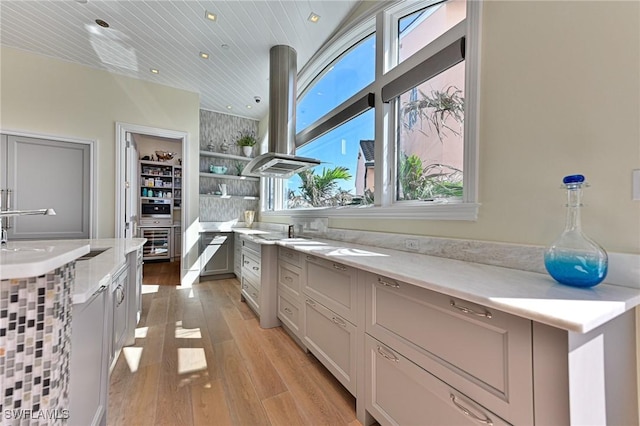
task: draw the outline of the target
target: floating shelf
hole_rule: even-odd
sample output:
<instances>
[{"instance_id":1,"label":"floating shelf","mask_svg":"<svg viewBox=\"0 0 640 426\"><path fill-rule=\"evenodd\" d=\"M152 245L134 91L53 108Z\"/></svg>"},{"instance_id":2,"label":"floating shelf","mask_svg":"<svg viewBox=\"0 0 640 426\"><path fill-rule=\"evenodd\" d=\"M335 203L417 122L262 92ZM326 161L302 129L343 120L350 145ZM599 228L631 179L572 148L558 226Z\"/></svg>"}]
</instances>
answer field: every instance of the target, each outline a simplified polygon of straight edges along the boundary
<instances>
[{"instance_id":1,"label":"floating shelf","mask_svg":"<svg viewBox=\"0 0 640 426\"><path fill-rule=\"evenodd\" d=\"M203 156L222 158L249 162L253 159L252 157L248 157L235 155L216 152L206 151L200 151L200 155Z\"/></svg>"},{"instance_id":2,"label":"floating shelf","mask_svg":"<svg viewBox=\"0 0 640 426\"><path fill-rule=\"evenodd\" d=\"M214 198L223 199L236 199L255 200L259 200L259 196L255 196L233 195L226 195L226 196L211 194L200 194L200 197Z\"/></svg>"},{"instance_id":3,"label":"floating shelf","mask_svg":"<svg viewBox=\"0 0 640 426\"><path fill-rule=\"evenodd\" d=\"M240 176L223 174L216 174L212 173L200 172L200 177L211 178L227 179L232 180L256 181L260 181L258 177L256 177Z\"/></svg>"}]
</instances>

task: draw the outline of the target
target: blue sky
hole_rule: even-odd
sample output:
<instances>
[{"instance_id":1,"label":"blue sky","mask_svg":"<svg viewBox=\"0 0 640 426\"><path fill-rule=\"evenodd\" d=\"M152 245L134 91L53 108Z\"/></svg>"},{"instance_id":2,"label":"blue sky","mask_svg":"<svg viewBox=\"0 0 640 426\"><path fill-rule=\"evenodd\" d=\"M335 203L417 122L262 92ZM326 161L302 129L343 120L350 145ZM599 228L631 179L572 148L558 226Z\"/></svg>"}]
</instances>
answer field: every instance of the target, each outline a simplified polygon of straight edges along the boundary
<instances>
[{"instance_id":1,"label":"blue sky","mask_svg":"<svg viewBox=\"0 0 640 426\"><path fill-rule=\"evenodd\" d=\"M298 103L296 113L297 127L296 132L298 132L340 104L374 80L375 66L375 38L373 35L347 53L337 62L330 66L324 74L310 89ZM296 150L297 155L320 159L324 163L317 168L316 173L320 174L323 168L333 168L340 165L348 168L353 177L348 181L340 182L341 188L353 191L355 183L355 175L360 139L374 139L374 112L372 108L367 112L337 128L303 147ZM299 177L295 176L288 181L288 189L297 190L300 182Z\"/></svg>"}]
</instances>

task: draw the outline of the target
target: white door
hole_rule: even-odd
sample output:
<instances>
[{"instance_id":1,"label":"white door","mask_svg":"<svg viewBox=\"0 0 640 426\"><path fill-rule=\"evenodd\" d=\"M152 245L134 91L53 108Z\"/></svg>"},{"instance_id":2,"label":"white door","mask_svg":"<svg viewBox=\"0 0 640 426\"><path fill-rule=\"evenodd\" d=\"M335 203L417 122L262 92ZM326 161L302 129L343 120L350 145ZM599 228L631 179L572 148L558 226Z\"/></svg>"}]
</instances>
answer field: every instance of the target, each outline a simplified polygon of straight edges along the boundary
<instances>
[{"instance_id":1,"label":"white door","mask_svg":"<svg viewBox=\"0 0 640 426\"><path fill-rule=\"evenodd\" d=\"M137 196L138 192L139 184L137 176L138 174L138 155L136 143L130 132L126 132L125 170L124 203L124 238L133 238L137 236L138 218Z\"/></svg>"},{"instance_id":2,"label":"white door","mask_svg":"<svg viewBox=\"0 0 640 426\"><path fill-rule=\"evenodd\" d=\"M85 239L90 237L90 208L91 158L90 145L81 143L58 141L11 135L7 135L3 140L6 149L5 164L0 164L0 170L6 171L4 190L6 199L3 209L17 210L54 209L57 216L47 216L35 215L8 218L8 240L25 239Z\"/></svg>"}]
</instances>

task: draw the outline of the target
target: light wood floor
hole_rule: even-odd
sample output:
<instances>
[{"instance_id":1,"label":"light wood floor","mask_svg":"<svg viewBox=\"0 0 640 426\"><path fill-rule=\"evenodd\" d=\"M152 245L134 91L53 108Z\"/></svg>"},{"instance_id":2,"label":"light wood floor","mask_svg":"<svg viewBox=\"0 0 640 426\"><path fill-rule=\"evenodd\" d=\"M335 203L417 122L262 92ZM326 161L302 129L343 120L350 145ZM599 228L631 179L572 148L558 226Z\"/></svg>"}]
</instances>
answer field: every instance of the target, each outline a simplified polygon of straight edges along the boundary
<instances>
[{"instance_id":1,"label":"light wood floor","mask_svg":"<svg viewBox=\"0 0 640 426\"><path fill-rule=\"evenodd\" d=\"M142 319L138 326L136 344L123 350L111 375L107 425L354 425L360 425L355 416L355 400L313 356L302 351L281 328L261 329L253 312L240 300L239 283L236 279L202 282L190 288L167 285L172 282L177 283L180 278L168 272L171 264L144 264ZM154 281L165 285L147 285Z\"/></svg>"}]
</instances>

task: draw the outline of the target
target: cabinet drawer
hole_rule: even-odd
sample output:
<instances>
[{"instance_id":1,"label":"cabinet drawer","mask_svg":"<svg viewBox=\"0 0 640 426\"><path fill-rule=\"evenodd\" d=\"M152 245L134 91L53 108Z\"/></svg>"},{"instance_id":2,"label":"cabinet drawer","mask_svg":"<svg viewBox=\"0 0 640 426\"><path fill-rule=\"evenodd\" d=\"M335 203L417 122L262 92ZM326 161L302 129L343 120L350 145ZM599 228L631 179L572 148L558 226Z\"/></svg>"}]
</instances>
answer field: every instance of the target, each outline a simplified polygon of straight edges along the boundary
<instances>
[{"instance_id":1,"label":"cabinet drawer","mask_svg":"<svg viewBox=\"0 0 640 426\"><path fill-rule=\"evenodd\" d=\"M257 254L258 256L261 252L261 248L260 244L241 238L242 245L242 249L245 250L250 250Z\"/></svg>"},{"instance_id":2,"label":"cabinet drawer","mask_svg":"<svg viewBox=\"0 0 640 426\"><path fill-rule=\"evenodd\" d=\"M365 350L366 356L365 374L366 380L365 400L366 408L381 425L436 425L440 426L485 425L508 425L501 418L464 395L394 351L366 334Z\"/></svg>"},{"instance_id":3,"label":"cabinet drawer","mask_svg":"<svg viewBox=\"0 0 640 426\"><path fill-rule=\"evenodd\" d=\"M329 260L307 255L305 257L305 278L303 281L303 290L305 294L318 301L336 313L351 322L355 324L357 315L356 309L357 305L356 301L357 283L357 269Z\"/></svg>"},{"instance_id":4,"label":"cabinet drawer","mask_svg":"<svg viewBox=\"0 0 640 426\"><path fill-rule=\"evenodd\" d=\"M301 269L288 263L279 260L278 265L278 284L283 286L289 289L294 295L299 296L300 294Z\"/></svg>"},{"instance_id":5,"label":"cabinet drawer","mask_svg":"<svg viewBox=\"0 0 640 426\"><path fill-rule=\"evenodd\" d=\"M366 282L366 332L386 344L448 384L461 391L510 422L517 424L533 424L533 419L531 322L522 318L371 273L367 273L363 275Z\"/></svg>"},{"instance_id":6,"label":"cabinet drawer","mask_svg":"<svg viewBox=\"0 0 640 426\"><path fill-rule=\"evenodd\" d=\"M279 247L279 259L283 260L295 266L300 267L302 266L302 254L294 250L283 247Z\"/></svg>"},{"instance_id":7,"label":"cabinet drawer","mask_svg":"<svg viewBox=\"0 0 640 426\"><path fill-rule=\"evenodd\" d=\"M304 310L304 341L307 346L322 363L342 384L348 391L355 395L356 385L356 327L348 321L342 318L318 302L310 298L305 298Z\"/></svg>"},{"instance_id":8,"label":"cabinet drawer","mask_svg":"<svg viewBox=\"0 0 640 426\"><path fill-rule=\"evenodd\" d=\"M288 298L285 292L278 291L278 317L296 336L301 337L301 325L300 320L301 314L299 306Z\"/></svg>"},{"instance_id":9,"label":"cabinet drawer","mask_svg":"<svg viewBox=\"0 0 640 426\"><path fill-rule=\"evenodd\" d=\"M242 264L243 272L247 271L254 274L259 277L261 272L261 263L260 258L253 255L243 250L242 259Z\"/></svg>"},{"instance_id":10,"label":"cabinet drawer","mask_svg":"<svg viewBox=\"0 0 640 426\"><path fill-rule=\"evenodd\" d=\"M241 279L242 279L241 291L249 305L259 314L260 298L260 291L259 286L256 285L256 282L251 279L249 274L243 274Z\"/></svg>"}]
</instances>

